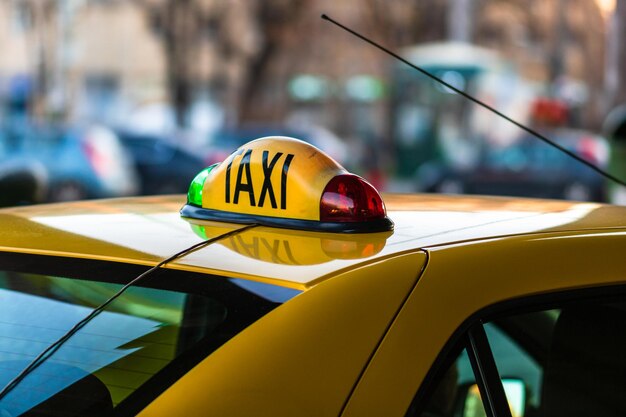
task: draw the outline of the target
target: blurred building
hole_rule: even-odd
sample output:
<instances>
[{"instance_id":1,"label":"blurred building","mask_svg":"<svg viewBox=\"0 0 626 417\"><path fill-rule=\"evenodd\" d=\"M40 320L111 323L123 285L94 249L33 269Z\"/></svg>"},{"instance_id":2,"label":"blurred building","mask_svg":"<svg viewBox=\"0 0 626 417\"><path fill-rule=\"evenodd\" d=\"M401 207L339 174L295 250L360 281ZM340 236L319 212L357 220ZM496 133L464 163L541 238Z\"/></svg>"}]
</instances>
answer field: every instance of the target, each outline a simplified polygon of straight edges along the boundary
<instances>
[{"instance_id":1,"label":"blurred building","mask_svg":"<svg viewBox=\"0 0 626 417\"><path fill-rule=\"evenodd\" d=\"M319 18L322 12L392 48L452 38L465 40L495 49L516 64L527 78L548 85L547 93L561 95L581 108L581 124L598 125L596 96L603 84L604 39L606 25L595 0L395 0L354 0L350 1L312 0L13 0L0 0L0 91L16 90L33 96L32 108L38 114L55 114L74 119L117 120L139 105L155 102L168 102L179 109L177 121L184 126L186 113L197 100L211 100L226 110L227 122L304 120L326 126L346 136L384 136L388 130L389 57Z\"/></svg>"},{"instance_id":2,"label":"blurred building","mask_svg":"<svg viewBox=\"0 0 626 417\"><path fill-rule=\"evenodd\" d=\"M67 27L60 28L69 32L65 37L65 51L67 55L64 66L68 95L70 99L71 113L79 118L113 120L123 117L134 105L164 100L168 97L165 85L165 62L161 44L152 32L144 11L136 3L124 1L116 2L95 2L89 7L82 7L76 10L70 18L73 22Z\"/></svg>"},{"instance_id":3,"label":"blurred building","mask_svg":"<svg viewBox=\"0 0 626 417\"><path fill-rule=\"evenodd\" d=\"M19 79L28 84L32 111L41 116L55 115L72 119L84 119L108 121L114 120L127 110L130 103L139 103L151 100L163 100L166 96L164 85L164 61L161 45L151 32L142 10L135 3L119 1L4 0L0 2L0 43L5 52L0 59L0 84L7 90Z\"/></svg>"},{"instance_id":4,"label":"blurred building","mask_svg":"<svg viewBox=\"0 0 626 417\"><path fill-rule=\"evenodd\" d=\"M184 48L182 44L190 39L176 35L181 45L173 49L187 52L184 56L172 55L167 42L169 23L161 18L169 13L168 5L180 3L169 1L77 0L0 0L0 44L4 53L0 56L0 94L6 101L20 87L20 93L28 95L31 112L42 117L58 116L71 120L87 120L114 123L125 117L137 107L153 104L161 105L170 101L169 86L172 68L184 63L189 70L173 74L187 82L194 93L192 101L212 88L224 90L220 84L242 84L237 76L245 67L246 62L225 59L219 45L224 39L211 33L210 22L203 26L201 33L194 33L193 45ZM236 32L243 23L241 17L235 14L229 19L240 23L229 26ZM248 37L255 43L255 34L252 30ZM243 2L239 2L239 9L246 9Z\"/></svg>"}]
</instances>

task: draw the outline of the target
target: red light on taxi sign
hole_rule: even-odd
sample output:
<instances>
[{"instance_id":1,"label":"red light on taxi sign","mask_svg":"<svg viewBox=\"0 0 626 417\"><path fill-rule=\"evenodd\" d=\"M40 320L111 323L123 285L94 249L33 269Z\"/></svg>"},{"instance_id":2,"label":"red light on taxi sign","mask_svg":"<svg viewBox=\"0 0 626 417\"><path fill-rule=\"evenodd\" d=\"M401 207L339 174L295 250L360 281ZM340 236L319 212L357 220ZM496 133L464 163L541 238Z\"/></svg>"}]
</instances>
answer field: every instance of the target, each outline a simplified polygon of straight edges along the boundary
<instances>
[{"instance_id":1,"label":"red light on taxi sign","mask_svg":"<svg viewBox=\"0 0 626 417\"><path fill-rule=\"evenodd\" d=\"M384 204L379 194L374 187L363 179L353 174L344 174L335 177L328 183L323 192L320 204L320 221L357 222L365 222L373 220L382 219L386 218L386 212Z\"/></svg>"},{"instance_id":2,"label":"red light on taxi sign","mask_svg":"<svg viewBox=\"0 0 626 417\"><path fill-rule=\"evenodd\" d=\"M283 228L333 232L358 233L388 231L393 230L393 224L386 214L384 204L378 192L362 178L349 173L340 165L326 154L308 143L289 137L266 137L248 143L239 148L221 163L209 170L205 170L192 181L187 203L181 210L181 216L190 218L248 224L257 224Z\"/></svg>"}]
</instances>

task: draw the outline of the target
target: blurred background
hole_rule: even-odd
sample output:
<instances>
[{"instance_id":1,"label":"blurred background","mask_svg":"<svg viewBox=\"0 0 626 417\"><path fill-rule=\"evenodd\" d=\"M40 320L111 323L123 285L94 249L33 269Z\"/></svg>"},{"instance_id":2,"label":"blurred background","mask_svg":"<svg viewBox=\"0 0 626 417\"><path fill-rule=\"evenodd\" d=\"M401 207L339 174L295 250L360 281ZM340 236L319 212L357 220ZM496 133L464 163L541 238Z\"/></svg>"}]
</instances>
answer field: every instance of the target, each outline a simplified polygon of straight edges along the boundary
<instances>
[{"instance_id":1,"label":"blurred background","mask_svg":"<svg viewBox=\"0 0 626 417\"><path fill-rule=\"evenodd\" d=\"M309 141L384 191L492 194L626 203L625 191L545 144L322 19L323 12L384 45L451 84L475 96L623 179L626 173L626 0L251 0L0 0L0 205L9 205L145 194L184 193L194 175L204 167L221 160L245 141L268 135L288 135Z\"/></svg>"}]
</instances>

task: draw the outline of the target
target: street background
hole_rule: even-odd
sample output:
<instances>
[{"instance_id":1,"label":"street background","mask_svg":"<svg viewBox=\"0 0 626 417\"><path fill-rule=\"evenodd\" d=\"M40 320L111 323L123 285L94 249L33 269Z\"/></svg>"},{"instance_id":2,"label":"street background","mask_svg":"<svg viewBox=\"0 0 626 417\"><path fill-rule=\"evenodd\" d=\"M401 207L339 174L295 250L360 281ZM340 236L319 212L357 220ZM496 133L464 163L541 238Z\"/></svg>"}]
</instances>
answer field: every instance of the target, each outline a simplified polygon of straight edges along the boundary
<instances>
[{"instance_id":1,"label":"street background","mask_svg":"<svg viewBox=\"0 0 626 417\"><path fill-rule=\"evenodd\" d=\"M623 190L504 121L320 18L322 12L385 46L450 83L558 142L582 157L622 178L626 176L626 109L626 0L114 0L0 0L0 204L7 205L143 194L184 193L195 172L222 159L245 141L268 135L289 135L311 142L383 191L469 193L624 202Z\"/></svg>"}]
</instances>

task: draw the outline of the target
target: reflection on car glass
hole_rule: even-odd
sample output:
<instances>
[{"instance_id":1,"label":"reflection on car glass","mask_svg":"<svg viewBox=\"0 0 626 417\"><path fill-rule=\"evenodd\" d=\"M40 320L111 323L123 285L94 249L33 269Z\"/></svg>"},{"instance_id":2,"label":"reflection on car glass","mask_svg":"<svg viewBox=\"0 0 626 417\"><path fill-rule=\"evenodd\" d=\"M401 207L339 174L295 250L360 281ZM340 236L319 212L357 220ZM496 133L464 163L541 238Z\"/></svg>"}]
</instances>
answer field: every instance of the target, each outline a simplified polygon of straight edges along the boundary
<instances>
[{"instance_id":1,"label":"reflection on car glass","mask_svg":"<svg viewBox=\"0 0 626 417\"><path fill-rule=\"evenodd\" d=\"M95 415L103 410L125 407L132 410L141 408L137 401L147 401L159 394L157 381L178 375L181 366L186 370L277 305L299 293L296 289L272 294L271 284L260 284L253 292L218 277L220 284L212 288L210 284L201 289L201 294L152 288L132 287L89 323L0 401L0 412L18 415L28 412L41 414L55 409L55 415ZM44 348L57 339L98 305L122 286L117 284L0 270L0 385L4 386L25 368ZM256 293L265 293L268 298L260 297Z\"/></svg>"},{"instance_id":2,"label":"reflection on car glass","mask_svg":"<svg viewBox=\"0 0 626 417\"><path fill-rule=\"evenodd\" d=\"M499 373L504 383L506 379L516 381L516 385L522 392L505 391L510 405L523 402L518 408L525 411L512 415L527 416L543 415L547 417L581 415L623 416L626 408L622 399L625 387L626 363L624 352L626 345L626 332L624 302L583 302L565 304L561 309L554 309L502 317L494 323L487 323L486 328L489 341Z\"/></svg>"}]
</instances>

